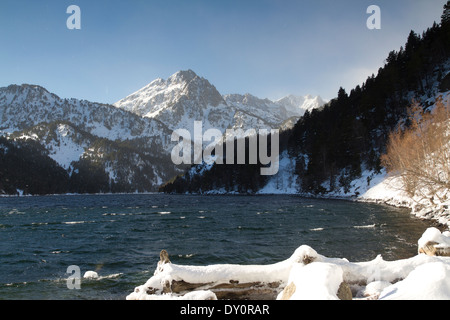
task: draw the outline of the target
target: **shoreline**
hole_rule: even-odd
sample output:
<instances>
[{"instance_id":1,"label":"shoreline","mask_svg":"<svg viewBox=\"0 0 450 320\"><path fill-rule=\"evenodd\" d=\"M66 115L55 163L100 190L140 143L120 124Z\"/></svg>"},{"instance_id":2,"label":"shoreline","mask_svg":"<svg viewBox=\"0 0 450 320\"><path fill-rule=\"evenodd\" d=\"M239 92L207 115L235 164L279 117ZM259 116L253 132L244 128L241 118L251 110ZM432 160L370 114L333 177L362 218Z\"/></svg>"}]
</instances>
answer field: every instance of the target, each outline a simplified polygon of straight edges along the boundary
<instances>
[{"instance_id":1,"label":"shoreline","mask_svg":"<svg viewBox=\"0 0 450 320\"><path fill-rule=\"evenodd\" d=\"M360 178L353 181L349 192L335 191L328 194L316 194L297 192L292 192L293 188L288 191L280 190L276 192L266 192L262 190L254 193L249 193L227 192L220 190L208 191L204 193L183 193L178 195L205 196L263 196L268 195L275 196L280 195L289 196L296 196L308 199L344 201L374 204L406 209L410 210L410 214L420 219L432 221L442 227L450 228L450 201L439 203L434 206L425 204L406 195L399 186L400 182L398 177L392 176L388 176L384 171L378 174L368 173L363 174ZM87 194L71 193L59 194L37 195L9 195L1 194L0 198L44 197L59 196L102 196L125 195L150 195L167 194L162 192L137 192L133 193L103 193ZM372 175L371 181L367 184L367 176Z\"/></svg>"}]
</instances>

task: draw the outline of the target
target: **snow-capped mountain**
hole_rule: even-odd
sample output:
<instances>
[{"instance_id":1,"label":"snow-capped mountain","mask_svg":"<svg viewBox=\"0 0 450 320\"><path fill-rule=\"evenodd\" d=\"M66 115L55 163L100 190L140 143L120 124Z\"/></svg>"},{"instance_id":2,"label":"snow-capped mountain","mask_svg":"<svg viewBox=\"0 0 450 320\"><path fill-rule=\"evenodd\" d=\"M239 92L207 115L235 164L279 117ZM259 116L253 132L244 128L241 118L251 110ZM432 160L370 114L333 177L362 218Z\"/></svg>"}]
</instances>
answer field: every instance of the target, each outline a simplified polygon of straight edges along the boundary
<instances>
[{"instance_id":1,"label":"snow-capped mountain","mask_svg":"<svg viewBox=\"0 0 450 320\"><path fill-rule=\"evenodd\" d=\"M140 116L151 118L156 118L167 109L175 111L177 106L187 101L196 102L196 104L191 106L192 114L196 111L200 112L209 105L215 107L224 103L223 99L215 87L210 84L207 80L198 76L191 70L177 72L166 80L159 78L153 81L143 88L116 103L115 106L125 110L130 111Z\"/></svg>"},{"instance_id":2,"label":"snow-capped mountain","mask_svg":"<svg viewBox=\"0 0 450 320\"><path fill-rule=\"evenodd\" d=\"M160 79L156 79L143 88L114 104L119 109L130 111L144 118L154 119L160 121L173 131L179 128L186 128L192 132L194 121L202 121L205 129L212 128L212 127L224 130L228 127L233 118L233 114L229 112L228 107L220 94L214 86L209 83L209 81L197 75L191 70L177 72L166 80Z\"/></svg>"},{"instance_id":3,"label":"snow-capped mountain","mask_svg":"<svg viewBox=\"0 0 450 320\"><path fill-rule=\"evenodd\" d=\"M171 141L171 135L174 130L181 128L187 129L193 134L194 121L202 121L204 130L215 127L223 132L230 128L276 129L290 127L307 110L321 106L324 102L318 97L300 97L290 96L275 102L267 99L261 99L249 94L241 95L237 94L221 95L211 83L191 70L177 72L166 80L156 79L143 88L112 105L74 99L63 99L37 85L11 85L0 89L0 136L4 135L17 142L33 139L44 147L49 157L74 176L84 172L86 180L96 171L105 186L100 190L119 191L149 191L183 171L184 167L176 167L170 160L170 154L175 143Z\"/></svg>"},{"instance_id":4,"label":"snow-capped mountain","mask_svg":"<svg viewBox=\"0 0 450 320\"><path fill-rule=\"evenodd\" d=\"M185 128L192 132L194 121L202 121L205 130L209 128L217 128L223 132L228 128L277 129L288 119L292 117L301 117L305 111L322 106L325 102L319 97L313 97L309 96L301 97L290 96L275 102L268 99L261 99L249 94L235 94L221 95L215 87L207 80L199 76L191 70L177 72L166 80L157 79L141 89L114 104L117 108L129 111L145 118L152 118L162 122L171 129Z\"/></svg>"},{"instance_id":5,"label":"snow-capped mountain","mask_svg":"<svg viewBox=\"0 0 450 320\"><path fill-rule=\"evenodd\" d=\"M25 85L13 85L0 89L0 135L7 135L11 140L20 141L31 139L40 143L47 151L48 156L57 162L61 167L70 172L77 172L80 166L100 168L109 184L117 191L149 191L178 172L171 163L168 154L171 150L170 139L171 131L159 121L153 119L140 117L130 112L118 109L110 105L75 99L63 99L39 86L23 84ZM88 177L90 170L85 170ZM144 175L147 180L143 182Z\"/></svg>"},{"instance_id":6,"label":"snow-capped mountain","mask_svg":"<svg viewBox=\"0 0 450 320\"><path fill-rule=\"evenodd\" d=\"M306 111L310 111L324 105L326 102L319 96L314 96L316 97L310 95L302 96L289 95L274 102L277 104L284 107L289 117L296 116L294 117L299 117L303 116Z\"/></svg>"},{"instance_id":7,"label":"snow-capped mountain","mask_svg":"<svg viewBox=\"0 0 450 320\"><path fill-rule=\"evenodd\" d=\"M99 137L112 140L121 139L132 139L140 137L158 137L160 144L170 132L161 122L139 117L132 113L115 108L110 105L75 99L63 99L39 86L25 84L23 85L12 85L0 89L0 118L1 122L0 131L7 132L13 132L31 127L44 122L49 123L56 121L67 121L77 126L81 129Z\"/></svg>"}]
</instances>

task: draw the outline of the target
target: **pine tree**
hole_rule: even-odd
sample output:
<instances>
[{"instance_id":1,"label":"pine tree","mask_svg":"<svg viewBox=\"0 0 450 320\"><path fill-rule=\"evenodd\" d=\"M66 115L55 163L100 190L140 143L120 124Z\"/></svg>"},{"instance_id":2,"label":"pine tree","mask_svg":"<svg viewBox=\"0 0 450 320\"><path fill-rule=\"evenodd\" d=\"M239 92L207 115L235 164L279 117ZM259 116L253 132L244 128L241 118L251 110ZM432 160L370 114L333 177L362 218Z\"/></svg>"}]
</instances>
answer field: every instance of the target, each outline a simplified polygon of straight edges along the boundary
<instances>
[{"instance_id":1,"label":"pine tree","mask_svg":"<svg viewBox=\"0 0 450 320\"><path fill-rule=\"evenodd\" d=\"M450 0L444 5L444 11L441 18L441 23L443 26L446 25L450 24Z\"/></svg>"}]
</instances>

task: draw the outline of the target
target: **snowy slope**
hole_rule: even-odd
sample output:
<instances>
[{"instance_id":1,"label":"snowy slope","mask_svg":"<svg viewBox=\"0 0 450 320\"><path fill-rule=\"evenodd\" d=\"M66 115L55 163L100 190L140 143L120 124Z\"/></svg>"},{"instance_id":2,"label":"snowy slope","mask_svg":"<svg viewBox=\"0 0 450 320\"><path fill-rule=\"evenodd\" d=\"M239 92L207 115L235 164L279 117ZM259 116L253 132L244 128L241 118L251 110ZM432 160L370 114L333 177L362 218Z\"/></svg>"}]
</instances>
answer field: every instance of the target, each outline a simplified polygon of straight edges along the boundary
<instances>
[{"instance_id":1,"label":"snowy slope","mask_svg":"<svg viewBox=\"0 0 450 320\"><path fill-rule=\"evenodd\" d=\"M298 176L294 173L295 169L295 159L290 158L286 151L280 155L279 162L279 172L275 176L271 178L268 182L262 189L257 192L259 194L297 194L300 189L298 182Z\"/></svg>"},{"instance_id":2,"label":"snowy slope","mask_svg":"<svg viewBox=\"0 0 450 320\"><path fill-rule=\"evenodd\" d=\"M59 165L65 169L73 168L71 163L77 161L85 154L85 149L89 147L89 142L73 127L68 124L60 123L50 128L46 125L39 125L30 130L23 131L13 138L17 139L32 139L40 142L46 145L46 148L49 152L49 157L56 161Z\"/></svg>"}]
</instances>

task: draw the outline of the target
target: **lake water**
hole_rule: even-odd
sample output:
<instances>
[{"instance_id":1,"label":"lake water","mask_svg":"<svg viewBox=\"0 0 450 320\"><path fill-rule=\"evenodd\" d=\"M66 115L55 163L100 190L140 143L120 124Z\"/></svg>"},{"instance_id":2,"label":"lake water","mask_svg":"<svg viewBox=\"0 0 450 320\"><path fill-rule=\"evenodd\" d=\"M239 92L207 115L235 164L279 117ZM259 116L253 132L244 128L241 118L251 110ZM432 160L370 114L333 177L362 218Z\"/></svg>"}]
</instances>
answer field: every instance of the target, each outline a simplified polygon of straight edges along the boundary
<instances>
[{"instance_id":1,"label":"lake water","mask_svg":"<svg viewBox=\"0 0 450 320\"><path fill-rule=\"evenodd\" d=\"M76 195L33 197L14 197L0 198L0 299L122 299L153 275L161 250L166 248L173 263L191 265L205 265L222 263L241 264L271 264L287 259L301 245L309 245L320 254L330 257L345 258L353 262L373 260L380 253L386 261L411 257L417 253L417 241L431 223L416 219L406 210L379 205L331 200L315 200L292 196L207 196L147 194L143 195ZM79 266L82 275L87 271L96 271L100 278L91 280L81 279L81 289L68 289L67 280L71 273L67 273L67 268L72 265Z\"/></svg>"}]
</instances>

